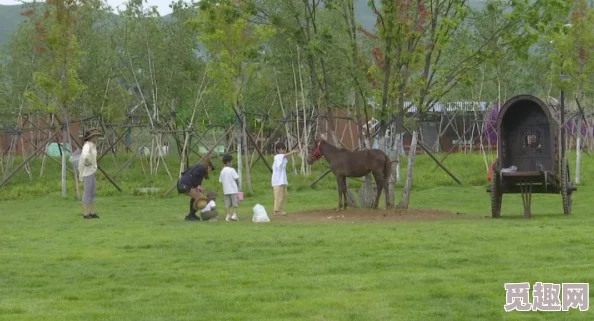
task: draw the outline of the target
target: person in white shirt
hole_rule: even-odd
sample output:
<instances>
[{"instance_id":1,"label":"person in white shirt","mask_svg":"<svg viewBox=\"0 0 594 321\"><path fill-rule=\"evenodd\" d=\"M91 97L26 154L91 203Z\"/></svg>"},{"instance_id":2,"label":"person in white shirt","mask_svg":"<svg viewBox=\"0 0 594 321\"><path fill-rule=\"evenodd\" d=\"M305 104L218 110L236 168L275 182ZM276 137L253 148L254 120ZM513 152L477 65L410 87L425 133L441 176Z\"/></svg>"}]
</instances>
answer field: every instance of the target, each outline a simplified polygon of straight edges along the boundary
<instances>
[{"instance_id":1,"label":"person in white shirt","mask_svg":"<svg viewBox=\"0 0 594 321\"><path fill-rule=\"evenodd\" d=\"M205 207L201 210L201 220L204 221L217 221L218 212L216 208L216 204L215 201L216 197L216 193L211 191L212 192L208 192L207 196L209 201Z\"/></svg>"},{"instance_id":2,"label":"person in white shirt","mask_svg":"<svg viewBox=\"0 0 594 321\"><path fill-rule=\"evenodd\" d=\"M273 188L274 196L274 215L287 215L284 211L284 207L286 203L288 194L287 191L288 182L287 178L286 167L288 161L287 157L299 151L297 150L287 153L286 152L286 147L282 142L278 142L275 147L277 153L274 157L274 161L272 167L272 171L271 184Z\"/></svg>"},{"instance_id":3,"label":"person in white shirt","mask_svg":"<svg viewBox=\"0 0 594 321\"><path fill-rule=\"evenodd\" d=\"M101 135L96 129L92 128L87 131L84 136L84 143L78 163L79 180L83 183L83 193L82 202L83 218L87 219L100 218L95 212L96 178L95 174L97 170L97 151L96 146L97 138Z\"/></svg>"},{"instance_id":4,"label":"person in white shirt","mask_svg":"<svg viewBox=\"0 0 594 321\"><path fill-rule=\"evenodd\" d=\"M232 166L232 161L233 159L231 155L225 154L222 159L224 166L220 173L219 182L222 184L224 196L224 200L226 211L226 221L238 221L237 210L238 206L239 180L239 176L235 169Z\"/></svg>"}]
</instances>

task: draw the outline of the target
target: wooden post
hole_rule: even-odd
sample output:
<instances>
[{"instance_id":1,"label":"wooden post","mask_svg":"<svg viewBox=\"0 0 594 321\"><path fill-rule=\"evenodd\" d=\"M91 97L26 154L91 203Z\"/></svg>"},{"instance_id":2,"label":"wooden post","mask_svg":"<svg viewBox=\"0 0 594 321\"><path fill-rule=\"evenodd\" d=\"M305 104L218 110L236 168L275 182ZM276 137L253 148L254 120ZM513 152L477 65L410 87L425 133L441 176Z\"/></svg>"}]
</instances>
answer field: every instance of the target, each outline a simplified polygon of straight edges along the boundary
<instances>
[{"instance_id":1,"label":"wooden post","mask_svg":"<svg viewBox=\"0 0 594 321\"><path fill-rule=\"evenodd\" d=\"M74 180L77 199L77 201L81 199L79 182L78 177L78 171L77 167L73 164L72 165L74 176ZM72 155L73 152L73 148L72 139L70 135L67 135L67 139L70 146L70 151ZM70 133L70 128L68 118L66 118L66 128L68 133Z\"/></svg>"},{"instance_id":2,"label":"wooden post","mask_svg":"<svg viewBox=\"0 0 594 321\"><path fill-rule=\"evenodd\" d=\"M122 188L106 173L100 165L97 165L98 169L107 179L119 192L123 192ZM77 147L82 149L82 145L78 142L77 138L75 137L70 133L67 134L72 138ZM58 119L56 119L60 125L64 126L64 124Z\"/></svg>"},{"instance_id":3,"label":"wooden post","mask_svg":"<svg viewBox=\"0 0 594 321\"><path fill-rule=\"evenodd\" d=\"M576 161L575 176L575 180L576 184L580 184L581 161L581 157L582 155L581 151L582 147L582 135L581 131L582 127L582 121L581 117L578 117L577 132L576 154Z\"/></svg>"},{"instance_id":4,"label":"wooden post","mask_svg":"<svg viewBox=\"0 0 594 321\"><path fill-rule=\"evenodd\" d=\"M565 155L566 143L565 136L566 138L565 110L565 104L564 102L565 98L565 94L564 90L561 90L560 97L560 122L562 127L561 128L561 157L562 159Z\"/></svg>"},{"instance_id":5,"label":"wooden post","mask_svg":"<svg viewBox=\"0 0 594 321\"><path fill-rule=\"evenodd\" d=\"M255 147L258 153L271 173L272 173L272 169L262 154L260 150L256 147ZM245 126L245 125L236 109L234 109L237 119L239 122L240 126ZM253 145L256 146L256 145L255 141L251 135L248 131L245 131L245 133ZM239 152L241 144L241 140L238 140L239 145L238 148L238 155L240 155ZM240 175L240 183L241 181L241 173ZM240 166L238 163L238 167Z\"/></svg>"},{"instance_id":6,"label":"wooden post","mask_svg":"<svg viewBox=\"0 0 594 321\"><path fill-rule=\"evenodd\" d=\"M97 165L98 169L107 179L119 192L123 192L123 191L119 185L103 170L101 166ZM82 149L82 148L81 144L77 141L75 137L72 137L72 134L69 133L69 135L74 139L72 140L76 143L77 147Z\"/></svg>"},{"instance_id":7,"label":"wooden post","mask_svg":"<svg viewBox=\"0 0 594 321\"><path fill-rule=\"evenodd\" d=\"M425 146L423 142L417 142L420 147L436 162L438 166L444 170L447 174L459 184L462 185L462 182L452 173L430 152L429 148ZM403 127L406 132L412 135L410 131L404 126Z\"/></svg>"},{"instance_id":8,"label":"wooden post","mask_svg":"<svg viewBox=\"0 0 594 321\"><path fill-rule=\"evenodd\" d=\"M589 139L591 127L587 121L585 115L584 111L578 99L576 97L576 102L579 109L580 116L578 119L578 140L576 154L577 152L576 159L576 163L575 178L576 184L580 184L581 163L582 147L583 141L582 143L582 138L581 129L583 125L587 127L586 136ZM582 122L583 119L583 124Z\"/></svg>"},{"instance_id":9,"label":"wooden post","mask_svg":"<svg viewBox=\"0 0 594 321\"><path fill-rule=\"evenodd\" d=\"M283 126L282 122L280 125L278 125L271 135L267 138L262 147L261 150L264 151L272 141L274 139L275 135L279 129ZM251 166L255 165L260 159L263 159L265 161L264 157L261 151L257 150L258 154L258 156L252 164ZM268 163L266 163L266 166L270 168L268 169L272 169L268 166ZM288 145L291 146L291 144Z\"/></svg>"},{"instance_id":10,"label":"wooden post","mask_svg":"<svg viewBox=\"0 0 594 321\"><path fill-rule=\"evenodd\" d=\"M329 169L328 169L308 186L311 188L312 188L320 181L332 171Z\"/></svg>"},{"instance_id":11,"label":"wooden post","mask_svg":"<svg viewBox=\"0 0 594 321\"><path fill-rule=\"evenodd\" d=\"M57 143L60 148L61 158L61 177L62 193L62 197L67 197L67 162L66 151L64 147L64 142L66 142L69 135L68 118L65 112L64 115L64 120L62 130L62 139Z\"/></svg>"},{"instance_id":12,"label":"wooden post","mask_svg":"<svg viewBox=\"0 0 594 321\"><path fill-rule=\"evenodd\" d=\"M8 174L6 176L0 183L0 188L6 184L22 167L29 163L32 159L38 155L43 148L45 148L46 144L52 140L55 136L55 133L49 137L45 142L36 148L32 155L31 155L24 161L12 171Z\"/></svg>"},{"instance_id":13,"label":"wooden post","mask_svg":"<svg viewBox=\"0 0 594 321\"><path fill-rule=\"evenodd\" d=\"M408 159L408 163L406 179L404 184L402 197L400 202L397 207L400 208L408 209L409 206L410 192L412 188L412 173L414 165L416 149L416 146L418 142L418 135L416 129L412 134L411 144L410 145Z\"/></svg>"}]
</instances>

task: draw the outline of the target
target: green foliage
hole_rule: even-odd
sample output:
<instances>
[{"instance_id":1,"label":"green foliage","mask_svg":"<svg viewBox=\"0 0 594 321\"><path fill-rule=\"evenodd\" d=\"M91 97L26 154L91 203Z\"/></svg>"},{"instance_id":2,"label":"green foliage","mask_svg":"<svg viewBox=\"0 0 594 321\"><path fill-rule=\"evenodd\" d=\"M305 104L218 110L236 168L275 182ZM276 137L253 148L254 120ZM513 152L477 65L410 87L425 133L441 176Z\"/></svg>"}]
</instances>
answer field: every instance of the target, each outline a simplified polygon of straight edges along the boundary
<instances>
[{"instance_id":1,"label":"green foliage","mask_svg":"<svg viewBox=\"0 0 594 321\"><path fill-rule=\"evenodd\" d=\"M36 49L41 53L40 71L36 71L33 75L33 87L25 91L25 96L31 105L31 109L36 109L54 113L69 113L73 111L73 102L80 97L86 88L78 76L78 70L80 66L80 59L84 53L80 48L74 32L79 18L80 7L84 5L84 2L73 2L61 0L56 0L46 5L43 17L39 17L35 24L35 29L38 41Z\"/></svg>"},{"instance_id":2,"label":"green foliage","mask_svg":"<svg viewBox=\"0 0 594 321\"><path fill-rule=\"evenodd\" d=\"M253 13L248 9L252 8L242 1L235 4L231 1L201 1L199 7L200 15L190 23L198 32L198 40L206 47L209 60L209 75L214 82L210 92L215 93L218 98L234 106L244 100L244 85L246 78L257 72L264 53L264 42L274 34L275 30L268 26L262 26L251 24L249 20Z\"/></svg>"},{"instance_id":3,"label":"green foliage","mask_svg":"<svg viewBox=\"0 0 594 321\"><path fill-rule=\"evenodd\" d=\"M28 18L19 25L10 41L4 48L5 56L2 60L3 70L3 80L5 81L7 108L11 109L11 112L18 112L23 106L24 94L32 85L34 72L40 69L40 61L39 56L35 51L37 44L36 33L34 27L34 22L41 18L41 12L35 9L40 7L34 6L23 11L28 13Z\"/></svg>"},{"instance_id":4,"label":"green foliage","mask_svg":"<svg viewBox=\"0 0 594 321\"><path fill-rule=\"evenodd\" d=\"M573 3L571 16L567 23L561 26L556 28L547 34L550 40L549 44L552 49L549 56L551 61L550 70L548 76L551 81L556 87L568 90L581 98L585 95L590 96L594 93L594 89L589 85L593 80L592 75L594 72L594 59L592 55L594 48L594 35L591 31L594 27L594 9L589 7L587 0L578 0ZM563 80L560 74L568 74L569 80Z\"/></svg>"},{"instance_id":5,"label":"green foliage","mask_svg":"<svg viewBox=\"0 0 594 321\"><path fill-rule=\"evenodd\" d=\"M513 1L487 1L484 10L475 10L466 6L467 1L447 0L435 7L432 1L421 1L417 7L408 2L402 2L384 1L378 16L377 48L373 52L377 68L370 68L368 72L376 82L375 95L382 98L389 94L387 101L392 101L391 105L383 107L401 106L401 100L414 101L421 110L427 110L435 102L444 98L454 89L458 89L458 96L463 92L464 99L483 97L483 84L489 80L497 86L486 86L493 88L501 87L502 80L506 87L520 92L524 89L530 91L539 84L530 77L517 77L518 67L533 57L528 53L543 35L559 28L570 9L568 3L553 0L533 2L527 0ZM391 59L392 80L388 93L382 89L386 71L383 63ZM497 92L491 89L486 96L497 99Z\"/></svg>"},{"instance_id":6,"label":"green foliage","mask_svg":"<svg viewBox=\"0 0 594 321\"><path fill-rule=\"evenodd\" d=\"M437 100L504 100L514 94L527 93L542 95L559 88L587 97L593 93L589 56L581 53L591 51L590 8L580 9L585 15L568 19L568 13L585 4L581 0L574 3L552 0L477 1L471 0L421 1L379 1L355 0L314 2L308 1L243 0L203 1L193 3L175 2L172 15L162 17L142 0L130 0L118 16L111 13L104 0L83 0L73 13L74 21L50 22L55 16L43 17L45 5L30 5L34 10L25 14L1 61L3 82L0 91L1 108L13 113L21 108L57 111L65 101L71 112L100 117L111 123L119 123L136 106L144 121L176 115L177 126L186 127L196 109L195 127L236 122L231 106L256 114L264 114L279 119L285 114L298 112L310 115L319 109L352 107L356 93L364 99L375 97L378 102L386 96L386 109L374 112L380 117L387 117L405 102L412 101L426 111ZM377 8L382 17L377 17L377 35L373 35L369 18ZM386 57L391 60L388 90L384 91ZM570 82L560 82L557 76L563 70L570 75ZM562 26L569 21L575 26L569 30ZM48 34L39 33L38 21ZM253 125L255 116L248 116L247 122Z\"/></svg>"},{"instance_id":7,"label":"green foliage","mask_svg":"<svg viewBox=\"0 0 594 321\"><path fill-rule=\"evenodd\" d=\"M178 125L185 127L189 121L200 94L205 67L202 60L196 54L198 47L196 40L197 34L186 23L196 17L194 5L175 2L173 15L163 18L152 8L145 8L142 1L129 1L120 13L121 19L117 21L112 40L114 42L111 46L117 48L117 69L112 70L127 90L133 93L129 107L140 106L140 112L155 119L162 117L166 119L175 113L177 117Z\"/></svg>"},{"instance_id":8,"label":"green foliage","mask_svg":"<svg viewBox=\"0 0 594 321\"><path fill-rule=\"evenodd\" d=\"M114 24L109 22L113 15L107 11L104 3L99 2L91 6L84 6L81 10L76 34L81 48L85 48L86 53L81 59L80 74L81 81L88 87L78 102L84 109L85 114L102 116L107 122L116 123L123 120L132 98L125 85L119 81L116 71L119 67L118 56L113 44Z\"/></svg>"},{"instance_id":9,"label":"green foliage","mask_svg":"<svg viewBox=\"0 0 594 321\"><path fill-rule=\"evenodd\" d=\"M11 110L7 107L9 106L10 97L9 78L7 74L7 55L4 51L0 51L0 115L6 115ZM5 118L4 116L0 118Z\"/></svg>"}]
</instances>

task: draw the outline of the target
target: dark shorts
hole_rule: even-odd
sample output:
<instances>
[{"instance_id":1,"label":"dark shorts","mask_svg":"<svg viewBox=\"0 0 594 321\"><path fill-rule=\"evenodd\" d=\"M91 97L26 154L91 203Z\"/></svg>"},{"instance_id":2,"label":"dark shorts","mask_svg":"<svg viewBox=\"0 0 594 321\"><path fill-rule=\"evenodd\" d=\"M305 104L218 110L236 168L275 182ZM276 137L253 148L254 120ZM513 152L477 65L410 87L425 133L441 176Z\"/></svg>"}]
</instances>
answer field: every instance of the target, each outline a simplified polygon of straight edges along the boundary
<instances>
[{"instance_id":1,"label":"dark shorts","mask_svg":"<svg viewBox=\"0 0 594 321\"><path fill-rule=\"evenodd\" d=\"M94 174L87 176L83 177L83 185L84 187L83 192L82 203L86 205L90 204L94 204L97 186L96 185L96 178L95 174Z\"/></svg>"},{"instance_id":2,"label":"dark shorts","mask_svg":"<svg viewBox=\"0 0 594 321\"><path fill-rule=\"evenodd\" d=\"M201 212L201 219L206 221L217 217L218 216L218 212L216 209L205 212Z\"/></svg>"},{"instance_id":3,"label":"dark shorts","mask_svg":"<svg viewBox=\"0 0 594 321\"><path fill-rule=\"evenodd\" d=\"M178 193L182 194L186 194L186 193L190 192L191 188L191 187L182 183L178 181L177 186Z\"/></svg>"}]
</instances>

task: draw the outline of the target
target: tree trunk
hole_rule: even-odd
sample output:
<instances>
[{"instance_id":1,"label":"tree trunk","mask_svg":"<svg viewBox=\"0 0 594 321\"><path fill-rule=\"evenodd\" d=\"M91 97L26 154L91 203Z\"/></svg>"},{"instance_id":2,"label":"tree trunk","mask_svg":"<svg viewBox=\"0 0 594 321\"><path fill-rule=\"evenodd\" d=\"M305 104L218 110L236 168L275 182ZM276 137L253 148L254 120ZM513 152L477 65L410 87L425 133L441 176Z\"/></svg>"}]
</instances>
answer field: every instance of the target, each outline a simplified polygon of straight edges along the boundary
<instances>
[{"instance_id":1,"label":"tree trunk","mask_svg":"<svg viewBox=\"0 0 594 321\"><path fill-rule=\"evenodd\" d=\"M151 146L149 158L149 164L151 175L153 175L155 174L154 169L155 168L153 165L154 161L155 149L155 135L153 134L151 141Z\"/></svg>"},{"instance_id":2,"label":"tree trunk","mask_svg":"<svg viewBox=\"0 0 594 321\"><path fill-rule=\"evenodd\" d=\"M412 182L413 170L415 158L417 143L418 135L416 129L412 133L412 139L409 152L408 159L408 165L406 178L405 183L403 189L402 197L397 207L403 209L408 209L409 205L410 195L412 187Z\"/></svg>"},{"instance_id":3,"label":"tree trunk","mask_svg":"<svg viewBox=\"0 0 594 321\"><path fill-rule=\"evenodd\" d=\"M580 184L581 161L581 157L582 155L581 151L582 141L582 119L578 117L577 132L576 154L576 159L575 178L575 182L576 184Z\"/></svg>"},{"instance_id":4,"label":"tree trunk","mask_svg":"<svg viewBox=\"0 0 594 321\"><path fill-rule=\"evenodd\" d=\"M398 143L396 147L397 152L398 162L396 162L396 183L400 182L401 180L401 164L399 160L401 155L406 155L404 148L404 133L398 133L397 136L397 141Z\"/></svg>"},{"instance_id":5,"label":"tree trunk","mask_svg":"<svg viewBox=\"0 0 594 321\"><path fill-rule=\"evenodd\" d=\"M242 158L242 128L238 128L236 132L237 146L237 164L239 180L239 188L242 192L243 190L243 180L242 171L243 173L242 167L243 169L242 163L243 165ZM235 123L241 126L239 123L239 119L237 119ZM236 108L237 106L233 107Z\"/></svg>"},{"instance_id":6,"label":"tree trunk","mask_svg":"<svg viewBox=\"0 0 594 321\"><path fill-rule=\"evenodd\" d=\"M369 135L362 130L362 112L361 112L364 101L363 93L359 91L360 87L358 77L358 51L356 34L357 36L356 24L354 14L353 1L351 1L347 4L348 16L350 19L351 42L353 63L352 67L353 87L355 94L354 100L357 129L359 145L359 149L365 149L369 148L369 143L366 143ZM375 198L375 193L373 193L373 187L370 173L364 177L364 185L360 188L359 193L360 207L365 208L371 208L372 205Z\"/></svg>"},{"instance_id":7,"label":"tree trunk","mask_svg":"<svg viewBox=\"0 0 594 321\"><path fill-rule=\"evenodd\" d=\"M359 207L353 194L351 190L351 189L348 188L348 181L347 183L347 194L346 192L347 200L347 205L350 207L354 208L358 208Z\"/></svg>"},{"instance_id":8,"label":"tree trunk","mask_svg":"<svg viewBox=\"0 0 594 321\"><path fill-rule=\"evenodd\" d=\"M243 144L245 147L246 153L244 154L248 155L248 149L246 127L246 118L244 113L241 114L242 122L242 130ZM247 159L246 162L246 181L249 194L253 194L253 188L251 182L251 168L247 162ZM245 111L245 106L243 107L244 111ZM257 146L254 147L257 148Z\"/></svg>"},{"instance_id":9,"label":"tree trunk","mask_svg":"<svg viewBox=\"0 0 594 321\"><path fill-rule=\"evenodd\" d=\"M73 169L75 186L77 199L81 199L80 190L78 176L78 168L73 164L72 163L72 167ZM72 154L73 150L72 152L73 147L72 140L69 133L70 133L69 120L67 116L66 117L66 128L68 135L67 135L69 146L70 144L70 150Z\"/></svg>"},{"instance_id":10,"label":"tree trunk","mask_svg":"<svg viewBox=\"0 0 594 321\"><path fill-rule=\"evenodd\" d=\"M388 183L388 191L386 191L388 198L388 204L395 204L395 184L399 181L400 177L400 150L402 142L402 136L399 132L398 134L394 135L394 139L392 148L393 152L391 158L394 162L391 166L391 172Z\"/></svg>"},{"instance_id":11,"label":"tree trunk","mask_svg":"<svg viewBox=\"0 0 594 321\"><path fill-rule=\"evenodd\" d=\"M184 141L181 152L181 157L179 170L178 175L178 177L181 177L181 173L185 170L185 166L188 155L189 155L188 150L188 146L190 135L189 128L184 134L185 136Z\"/></svg>"},{"instance_id":12,"label":"tree trunk","mask_svg":"<svg viewBox=\"0 0 594 321\"><path fill-rule=\"evenodd\" d=\"M297 85L295 71L293 66L293 73L295 85L296 92L295 109L294 113L295 119L294 130L296 131L297 143L300 149L302 145L302 140L300 124L299 103L297 89ZM300 80L301 95L303 100L303 105L305 105L305 94L303 88L303 82L301 76L301 68L299 54L299 49L297 52L298 65L297 68L299 72ZM288 149L292 148L289 145ZM289 140L289 137L286 138ZM276 154L276 149L275 152Z\"/></svg>"},{"instance_id":13,"label":"tree trunk","mask_svg":"<svg viewBox=\"0 0 594 321\"><path fill-rule=\"evenodd\" d=\"M64 130L63 129L63 134L61 150L62 161L61 172L62 195L62 197L66 197L67 195L67 163L66 152L64 146L64 142L66 142L68 137L69 129L67 116L65 114L65 120L66 126Z\"/></svg>"}]
</instances>

